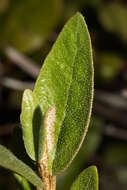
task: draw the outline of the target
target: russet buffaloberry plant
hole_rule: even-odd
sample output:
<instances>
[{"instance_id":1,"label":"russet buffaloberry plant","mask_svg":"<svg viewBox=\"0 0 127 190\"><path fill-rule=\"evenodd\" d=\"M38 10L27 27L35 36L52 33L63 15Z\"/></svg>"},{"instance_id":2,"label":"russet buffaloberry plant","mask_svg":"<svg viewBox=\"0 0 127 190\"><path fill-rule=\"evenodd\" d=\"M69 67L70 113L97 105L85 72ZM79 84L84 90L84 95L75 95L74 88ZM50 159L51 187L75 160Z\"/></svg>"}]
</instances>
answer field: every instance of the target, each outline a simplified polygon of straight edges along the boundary
<instances>
[{"instance_id":1,"label":"russet buffaloberry plant","mask_svg":"<svg viewBox=\"0 0 127 190\"><path fill-rule=\"evenodd\" d=\"M26 89L23 94L21 114L21 122L23 134L23 138L26 151L30 158L33 160L37 167L37 171L33 171L30 167L16 157L7 149L0 144L0 164L1 166L13 171L17 180L22 185L22 189L30 190L29 182L35 186L39 190L56 190L56 176L70 165L78 151L86 135L90 119L93 99L93 71L92 48L89 33L83 17L80 13L76 13L65 25L58 37L50 52L45 60L42 68L35 84L33 91ZM82 172L74 182L72 185L71 190L98 190L98 176L96 166L91 166Z\"/></svg>"}]
</instances>

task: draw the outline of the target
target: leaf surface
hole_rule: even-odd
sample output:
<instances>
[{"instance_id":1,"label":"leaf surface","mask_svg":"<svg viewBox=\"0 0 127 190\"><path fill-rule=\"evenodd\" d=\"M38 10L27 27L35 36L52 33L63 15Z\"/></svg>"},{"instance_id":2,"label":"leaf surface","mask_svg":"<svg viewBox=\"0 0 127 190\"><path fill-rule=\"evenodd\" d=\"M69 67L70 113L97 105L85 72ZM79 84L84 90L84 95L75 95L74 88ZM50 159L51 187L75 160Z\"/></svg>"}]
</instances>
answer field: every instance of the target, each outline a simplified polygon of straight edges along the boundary
<instances>
[{"instance_id":1,"label":"leaf surface","mask_svg":"<svg viewBox=\"0 0 127 190\"><path fill-rule=\"evenodd\" d=\"M33 170L28 166L20 160L13 155L9 150L4 147L5 146L0 145L0 166L1 166L14 172L18 174L19 174L24 177L35 186L42 188L43 185L41 180Z\"/></svg>"},{"instance_id":2,"label":"leaf surface","mask_svg":"<svg viewBox=\"0 0 127 190\"><path fill-rule=\"evenodd\" d=\"M88 168L83 171L74 182L72 185L71 190L98 190L98 175L97 170L95 166L92 166Z\"/></svg>"},{"instance_id":3,"label":"leaf surface","mask_svg":"<svg viewBox=\"0 0 127 190\"><path fill-rule=\"evenodd\" d=\"M75 155L78 150L81 143L82 142L87 131L91 110L92 105L93 93L93 74L92 55L92 51L90 39L87 27L83 17L79 12L70 19L64 27L49 54L47 57L41 70L34 89L33 94L35 94L39 101L43 115L45 115L49 108L55 105L56 109L55 134L55 142L51 157L50 163L52 163L55 155L54 165L53 167L54 173L57 173L65 168L70 162ZM55 149L56 151L56 157L55 154Z\"/></svg>"}]
</instances>

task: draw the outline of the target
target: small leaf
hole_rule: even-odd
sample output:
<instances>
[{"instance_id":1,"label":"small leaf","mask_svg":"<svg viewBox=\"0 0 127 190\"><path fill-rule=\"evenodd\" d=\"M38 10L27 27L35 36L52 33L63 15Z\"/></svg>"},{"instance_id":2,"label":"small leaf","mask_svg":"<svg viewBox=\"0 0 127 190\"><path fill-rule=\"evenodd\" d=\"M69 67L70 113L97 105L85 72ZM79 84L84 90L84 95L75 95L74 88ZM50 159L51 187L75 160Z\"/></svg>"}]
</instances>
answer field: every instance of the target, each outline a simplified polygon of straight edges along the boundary
<instances>
[{"instance_id":1,"label":"small leaf","mask_svg":"<svg viewBox=\"0 0 127 190\"><path fill-rule=\"evenodd\" d=\"M97 170L95 166L92 166L88 168L81 173L72 185L71 190L98 190L98 174Z\"/></svg>"},{"instance_id":2,"label":"small leaf","mask_svg":"<svg viewBox=\"0 0 127 190\"><path fill-rule=\"evenodd\" d=\"M14 176L16 180L20 190L31 190L30 186L27 180L23 177L17 174L14 174Z\"/></svg>"},{"instance_id":3,"label":"small leaf","mask_svg":"<svg viewBox=\"0 0 127 190\"><path fill-rule=\"evenodd\" d=\"M9 150L4 147L5 146L0 145L0 166L1 166L14 172L18 174L19 174L24 177L30 182L34 185L38 187L42 188L43 185L41 180L32 169L20 160L13 155Z\"/></svg>"},{"instance_id":4,"label":"small leaf","mask_svg":"<svg viewBox=\"0 0 127 190\"><path fill-rule=\"evenodd\" d=\"M32 92L32 91L27 89L27 90L24 91L22 103L22 104L21 123L23 128L23 137L26 150L28 154L31 158L31 159L36 160L38 159L38 149L39 141L38 143L40 129L42 126L42 113L40 108L38 104L38 101L36 97Z\"/></svg>"}]
</instances>

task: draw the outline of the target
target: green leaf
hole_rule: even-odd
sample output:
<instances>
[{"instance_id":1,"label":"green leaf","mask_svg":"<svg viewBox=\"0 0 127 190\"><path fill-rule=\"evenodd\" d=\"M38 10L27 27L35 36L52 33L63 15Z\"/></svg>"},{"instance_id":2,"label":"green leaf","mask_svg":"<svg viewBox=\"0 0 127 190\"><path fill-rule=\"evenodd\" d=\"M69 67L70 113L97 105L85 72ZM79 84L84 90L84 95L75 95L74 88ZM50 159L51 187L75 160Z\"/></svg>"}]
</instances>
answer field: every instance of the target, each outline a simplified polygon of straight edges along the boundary
<instances>
[{"instance_id":1,"label":"green leaf","mask_svg":"<svg viewBox=\"0 0 127 190\"><path fill-rule=\"evenodd\" d=\"M39 47L47 38L53 30L57 23L60 17L60 15L62 8L62 0L35 0L21 0L17 1L15 0L11 0L9 8L5 20L1 28L2 28L2 34L3 34L2 38L4 38L3 42L4 41L11 46L13 46L21 51L31 51Z\"/></svg>"},{"instance_id":2,"label":"green leaf","mask_svg":"<svg viewBox=\"0 0 127 190\"><path fill-rule=\"evenodd\" d=\"M83 171L78 177L72 185L71 190L98 190L98 174L97 170L95 166L92 166L88 168Z\"/></svg>"},{"instance_id":3,"label":"green leaf","mask_svg":"<svg viewBox=\"0 0 127 190\"><path fill-rule=\"evenodd\" d=\"M36 160L38 159L38 151L39 143L38 141L39 137L40 129L42 125L42 112L39 105L38 106L38 101L36 97L32 92L33 91L26 89L28 90L25 90L23 95L22 106L21 121L23 129L23 137L26 150L28 154L31 158L31 159Z\"/></svg>"},{"instance_id":4,"label":"green leaf","mask_svg":"<svg viewBox=\"0 0 127 190\"><path fill-rule=\"evenodd\" d=\"M20 160L15 157L9 150L4 147L5 146L0 145L0 166L1 166L12 171L17 173L18 174L19 174L24 177L30 182L34 185L38 187L42 188L42 184L43 185L41 180L33 170L28 166Z\"/></svg>"},{"instance_id":5,"label":"green leaf","mask_svg":"<svg viewBox=\"0 0 127 190\"><path fill-rule=\"evenodd\" d=\"M55 149L57 147L56 155L54 163L54 174L64 169L72 159L77 152L85 136L88 127L92 104L93 94L93 74L92 55L92 51L90 39L87 27L83 17L80 13L77 13L67 22L59 36L45 61L38 78L33 92L38 98L43 114L44 115L51 106L56 106L55 138ZM51 151L52 152L51 159L51 163L53 160L55 151Z\"/></svg>"},{"instance_id":6,"label":"green leaf","mask_svg":"<svg viewBox=\"0 0 127 190\"><path fill-rule=\"evenodd\" d=\"M51 108L55 106L55 124L53 127L55 128L54 133L54 145L50 148L49 157L50 172L52 173L52 169L53 161L54 160L53 172L55 174L64 169L69 164L76 154L86 134L89 122L91 112L93 95L93 76L92 53L91 42L86 24L81 14L77 13L70 19L64 27L57 40L46 59L38 77L32 96L36 98L41 109L42 115L46 115L47 111ZM30 109L25 113L26 106L23 102L21 120L23 127L28 124L22 121L24 120L28 118L27 114ZM29 138L28 133L26 133L26 142ZM22 101L25 102L25 97ZM28 125L31 125L31 120ZM38 131L37 129L35 133Z\"/></svg>"},{"instance_id":7,"label":"green leaf","mask_svg":"<svg viewBox=\"0 0 127 190\"><path fill-rule=\"evenodd\" d=\"M23 177L17 174L14 174L14 176L17 182L18 186L20 190L31 190L30 186L27 180Z\"/></svg>"}]
</instances>

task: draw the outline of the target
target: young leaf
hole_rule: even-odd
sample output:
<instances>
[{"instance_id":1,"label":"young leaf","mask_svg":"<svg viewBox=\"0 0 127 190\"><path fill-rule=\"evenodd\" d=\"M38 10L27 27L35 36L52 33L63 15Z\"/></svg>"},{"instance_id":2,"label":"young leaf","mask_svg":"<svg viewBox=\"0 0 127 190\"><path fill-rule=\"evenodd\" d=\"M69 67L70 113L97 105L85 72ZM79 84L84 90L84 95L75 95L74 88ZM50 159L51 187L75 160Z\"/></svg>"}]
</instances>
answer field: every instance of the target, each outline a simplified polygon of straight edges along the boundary
<instances>
[{"instance_id":1,"label":"young leaf","mask_svg":"<svg viewBox=\"0 0 127 190\"><path fill-rule=\"evenodd\" d=\"M81 173L76 180L72 185L71 190L98 190L98 175L97 170L95 166L92 166L88 168Z\"/></svg>"},{"instance_id":2,"label":"young leaf","mask_svg":"<svg viewBox=\"0 0 127 190\"><path fill-rule=\"evenodd\" d=\"M36 97L32 92L33 91L26 89L28 90L25 90L23 95L22 106L21 121L23 129L23 137L26 150L28 154L33 160L37 160L38 154L38 142L40 129L42 126L42 113L40 108L38 104L38 101Z\"/></svg>"},{"instance_id":3,"label":"young leaf","mask_svg":"<svg viewBox=\"0 0 127 190\"><path fill-rule=\"evenodd\" d=\"M14 172L16 172L16 173L21 175L22 176L23 176L30 182L34 185L38 187L42 188L43 185L41 180L32 169L20 160L13 155L9 150L4 147L5 146L0 145L0 166L1 166Z\"/></svg>"}]
</instances>

